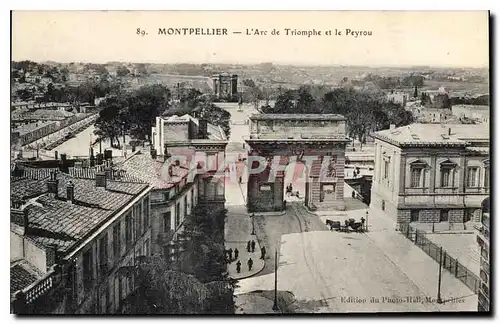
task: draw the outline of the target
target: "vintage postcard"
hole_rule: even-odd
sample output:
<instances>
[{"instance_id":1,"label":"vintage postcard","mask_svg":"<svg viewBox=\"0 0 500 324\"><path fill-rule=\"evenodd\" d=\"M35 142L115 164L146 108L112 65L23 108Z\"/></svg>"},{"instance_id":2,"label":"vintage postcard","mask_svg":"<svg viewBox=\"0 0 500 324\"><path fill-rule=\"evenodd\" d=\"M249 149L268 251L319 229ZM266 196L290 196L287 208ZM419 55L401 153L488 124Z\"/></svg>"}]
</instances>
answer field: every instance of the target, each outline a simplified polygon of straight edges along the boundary
<instances>
[{"instance_id":1,"label":"vintage postcard","mask_svg":"<svg viewBox=\"0 0 500 324\"><path fill-rule=\"evenodd\" d=\"M133 314L146 315L181 314L295 314L460 313L490 314L490 137L489 12L483 11L96 11L12 11L10 203L10 309L12 314Z\"/></svg>"}]
</instances>

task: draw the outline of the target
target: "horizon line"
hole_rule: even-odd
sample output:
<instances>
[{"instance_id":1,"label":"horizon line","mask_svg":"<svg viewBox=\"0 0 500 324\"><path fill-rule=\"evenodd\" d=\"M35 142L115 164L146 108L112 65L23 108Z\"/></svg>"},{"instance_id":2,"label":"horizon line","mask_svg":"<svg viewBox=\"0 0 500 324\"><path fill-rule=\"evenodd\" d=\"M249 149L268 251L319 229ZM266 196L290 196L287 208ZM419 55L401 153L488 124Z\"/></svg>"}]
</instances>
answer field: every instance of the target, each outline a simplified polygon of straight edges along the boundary
<instances>
[{"instance_id":1,"label":"horizon line","mask_svg":"<svg viewBox=\"0 0 500 324\"><path fill-rule=\"evenodd\" d=\"M341 64L337 63L333 64L309 63L302 63L298 62L294 63L265 62L250 62L246 63L226 62L192 62L187 61L169 62L147 61L105 61L107 62L87 61L84 60L80 61L76 60L70 61L59 61L47 59L43 60L23 59L17 59L15 60L11 58L11 63L14 62L29 61L42 64L45 62L51 62L61 64L79 63L86 64L94 64L103 65L116 63L129 64L176 65L181 64L204 65L238 65L245 66L269 64L280 66L309 67L354 67L377 68L449 68L472 69L488 69L490 68L489 64L480 66L454 65L444 65L422 64L409 64L389 65L388 63L374 64Z\"/></svg>"}]
</instances>

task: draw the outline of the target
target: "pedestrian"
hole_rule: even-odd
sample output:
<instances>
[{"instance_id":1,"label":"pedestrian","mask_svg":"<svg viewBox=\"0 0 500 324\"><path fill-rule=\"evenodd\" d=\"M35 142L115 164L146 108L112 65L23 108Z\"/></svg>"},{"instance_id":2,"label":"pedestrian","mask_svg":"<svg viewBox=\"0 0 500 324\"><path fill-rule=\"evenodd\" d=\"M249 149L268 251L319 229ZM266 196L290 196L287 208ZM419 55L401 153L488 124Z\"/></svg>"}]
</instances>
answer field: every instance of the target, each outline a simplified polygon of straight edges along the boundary
<instances>
[{"instance_id":1,"label":"pedestrian","mask_svg":"<svg viewBox=\"0 0 500 324\"><path fill-rule=\"evenodd\" d=\"M261 259L264 260L265 260L266 249L265 246L262 246L261 251Z\"/></svg>"},{"instance_id":2,"label":"pedestrian","mask_svg":"<svg viewBox=\"0 0 500 324\"><path fill-rule=\"evenodd\" d=\"M241 263L239 260L236 264L236 269L237 273L240 273L241 271Z\"/></svg>"},{"instance_id":3,"label":"pedestrian","mask_svg":"<svg viewBox=\"0 0 500 324\"><path fill-rule=\"evenodd\" d=\"M242 184L242 176L239 176L239 184Z\"/></svg>"},{"instance_id":4,"label":"pedestrian","mask_svg":"<svg viewBox=\"0 0 500 324\"><path fill-rule=\"evenodd\" d=\"M247 241L247 252L251 252L251 241Z\"/></svg>"},{"instance_id":5,"label":"pedestrian","mask_svg":"<svg viewBox=\"0 0 500 324\"><path fill-rule=\"evenodd\" d=\"M247 263L249 271L253 270L252 269L253 263L253 261L250 257Z\"/></svg>"},{"instance_id":6,"label":"pedestrian","mask_svg":"<svg viewBox=\"0 0 500 324\"><path fill-rule=\"evenodd\" d=\"M229 255L229 259L231 263L232 260L232 255L233 251L231 247L228 251Z\"/></svg>"},{"instance_id":7,"label":"pedestrian","mask_svg":"<svg viewBox=\"0 0 500 324\"><path fill-rule=\"evenodd\" d=\"M239 251L236 247L234 251L235 259L236 260L237 260L239 255Z\"/></svg>"},{"instance_id":8,"label":"pedestrian","mask_svg":"<svg viewBox=\"0 0 500 324\"><path fill-rule=\"evenodd\" d=\"M352 198L355 198L355 191L352 191Z\"/></svg>"},{"instance_id":9,"label":"pedestrian","mask_svg":"<svg viewBox=\"0 0 500 324\"><path fill-rule=\"evenodd\" d=\"M255 248L256 244L254 240L252 240L251 243L251 252L254 253L255 252Z\"/></svg>"}]
</instances>

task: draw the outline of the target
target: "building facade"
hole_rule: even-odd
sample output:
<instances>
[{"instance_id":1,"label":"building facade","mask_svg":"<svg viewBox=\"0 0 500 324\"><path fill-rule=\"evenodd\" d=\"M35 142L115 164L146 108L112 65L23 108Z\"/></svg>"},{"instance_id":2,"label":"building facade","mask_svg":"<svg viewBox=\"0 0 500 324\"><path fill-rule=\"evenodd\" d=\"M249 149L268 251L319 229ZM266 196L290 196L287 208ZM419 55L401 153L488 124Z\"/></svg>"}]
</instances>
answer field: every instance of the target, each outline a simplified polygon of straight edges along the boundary
<instances>
[{"instance_id":1,"label":"building facade","mask_svg":"<svg viewBox=\"0 0 500 324\"><path fill-rule=\"evenodd\" d=\"M67 173L54 170L25 168L22 175L18 174L11 180L11 312L19 314L119 314L123 301L135 288L134 267L151 253L150 186L124 177L115 178L115 173L108 167L99 166L83 172L72 170Z\"/></svg>"},{"instance_id":2,"label":"building facade","mask_svg":"<svg viewBox=\"0 0 500 324\"><path fill-rule=\"evenodd\" d=\"M371 207L380 209L390 216L397 224L415 222L426 223L442 230L451 229L464 229L464 223L471 221L479 222L481 213L481 202L489 196L490 183L489 148L489 128L485 125L466 125L412 124L412 125L380 131L371 135L375 140L375 163L371 197Z\"/></svg>"},{"instance_id":3,"label":"building facade","mask_svg":"<svg viewBox=\"0 0 500 324\"><path fill-rule=\"evenodd\" d=\"M173 251L173 242L177 241L183 230L183 224L186 218L190 216L195 207L202 204L209 205L212 210L223 210L225 202L225 148L227 144L226 137L222 129L203 120L196 119L189 115L185 115L181 117L173 116L166 119L158 116L156 126L152 128L153 138L150 152L137 152L118 166L128 174L150 184L153 188L152 193L152 248L154 253L160 253L166 256L175 255L177 251Z\"/></svg>"},{"instance_id":4,"label":"building facade","mask_svg":"<svg viewBox=\"0 0 500 324\"><path fill-rule=\"evenodd\" d=\"M483 203L480 229L477 236L477 241L481 248L480 267L480 280L481 280L478 293L478 311L482 312L486 312L490 310L490 269L491 271L490 262L490 200L488 197Z\"/></svg>"}]
</instances>

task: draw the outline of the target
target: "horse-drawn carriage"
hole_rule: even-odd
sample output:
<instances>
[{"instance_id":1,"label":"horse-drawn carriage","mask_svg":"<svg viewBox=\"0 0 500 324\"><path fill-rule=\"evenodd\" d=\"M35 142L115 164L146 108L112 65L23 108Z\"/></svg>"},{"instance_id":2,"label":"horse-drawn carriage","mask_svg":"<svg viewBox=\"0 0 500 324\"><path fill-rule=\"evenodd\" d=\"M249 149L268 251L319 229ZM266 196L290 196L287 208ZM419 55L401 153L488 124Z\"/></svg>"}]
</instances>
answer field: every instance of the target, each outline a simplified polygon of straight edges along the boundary
<instances>
[{"instance_id":1,"label":"horse-drawn carriage","mask_svg":"<svg viewBox=\"0 0 500 324\"><path fill-rule=\"evenodd\" d=\"M326 220L326 225L330 227L330 230L334 230L342 232L352 232L350 231L359 232L364 232L365 228L364 229L365 219L363 218L362 217L360 222L356 222L356 220L352 218L349 219L344 221L343 225L341 221L338 221Z\"/></svg>"}]
</instances>

